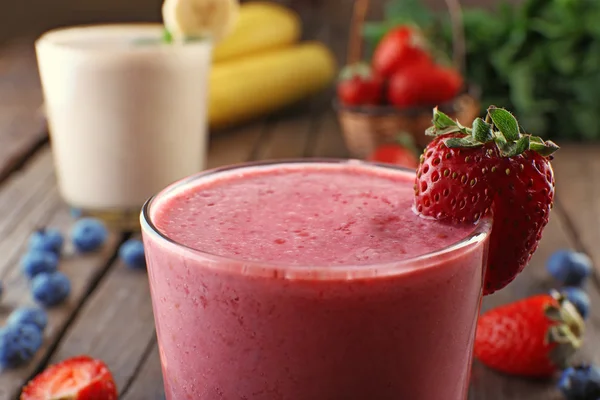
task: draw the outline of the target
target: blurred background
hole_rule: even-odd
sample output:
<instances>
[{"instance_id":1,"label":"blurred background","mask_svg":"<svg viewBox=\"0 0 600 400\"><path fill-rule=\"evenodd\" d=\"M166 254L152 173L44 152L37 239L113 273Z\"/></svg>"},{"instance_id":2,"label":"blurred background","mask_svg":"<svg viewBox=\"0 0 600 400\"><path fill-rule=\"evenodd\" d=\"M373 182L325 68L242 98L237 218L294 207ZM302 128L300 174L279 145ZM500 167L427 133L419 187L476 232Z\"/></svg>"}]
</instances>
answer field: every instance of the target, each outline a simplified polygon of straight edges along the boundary
<instances>
[{"instance_id":1,"label":"blurred background","mask_svg":"<svg viewBox=\"0 0 600 400\"><path fill-rule=\"evenodd\" d=\"M36 35L48 29L61 26L84 23L101 22L143 21L159 21L162 0L56 0L52 1L42 0L24 0L14 1L4 0L0 29L0 41L5 41L15 37ZM276 2L287 4L296 9L317 4L320 0L276 0ZM489 6L498 2L497 0L462 0L463 5ZM439 9L444 6L444 0L428 0L423 2ZM337 0L341 7L351 7L354 0ZM382 9L374 4L373 10ZM385 3L380 0L374 0L374 3Z\"/></svg>"}]
</instances>

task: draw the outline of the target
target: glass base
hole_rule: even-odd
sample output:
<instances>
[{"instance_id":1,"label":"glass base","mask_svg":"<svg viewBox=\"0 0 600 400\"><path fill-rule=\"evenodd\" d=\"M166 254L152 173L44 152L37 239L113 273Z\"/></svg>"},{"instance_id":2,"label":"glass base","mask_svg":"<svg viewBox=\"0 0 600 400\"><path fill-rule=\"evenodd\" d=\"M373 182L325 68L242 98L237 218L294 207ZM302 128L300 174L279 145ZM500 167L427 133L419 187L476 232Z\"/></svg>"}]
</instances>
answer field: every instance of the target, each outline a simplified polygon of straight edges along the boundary
<instances>
[{"instance_id":1,"label":"glass base","mask_svg":"<svg viewBox=\"0 0 600 400\"><path fill-rule=\"evenodd\" d=\"M70 210L72 217L77 218L89 217L98 219L104 222L109 229L125 232L138 232L141 230L140 223L140 214L141 208L123 210L119 209L107 209L103 210L87 209L71 206Z\"/></svg>"}]
</instances>

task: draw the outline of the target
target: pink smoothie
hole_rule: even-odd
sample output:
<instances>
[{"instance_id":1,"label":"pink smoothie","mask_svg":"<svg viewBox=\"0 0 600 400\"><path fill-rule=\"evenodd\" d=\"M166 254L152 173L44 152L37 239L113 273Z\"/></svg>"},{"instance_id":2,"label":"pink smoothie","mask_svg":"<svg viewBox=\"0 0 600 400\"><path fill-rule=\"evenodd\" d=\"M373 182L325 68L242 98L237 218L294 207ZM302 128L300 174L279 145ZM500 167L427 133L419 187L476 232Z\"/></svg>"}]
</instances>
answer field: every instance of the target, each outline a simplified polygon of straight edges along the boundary
<instances>
[{"instance_id":1,"label":"pink smoothie","mask_svg":"<svg viewBox=\"0 0 600 400\"><path fill-rule=\"evenodd\" d=\"M412 210L414 173L353 162L335 163L313 162L248 166L205 174L174 185L162 192L145 208L142 224L167 400L465 400L475 327L480 299L488 223L456 227L418 217Z\"/></svg>"}]
</instances>

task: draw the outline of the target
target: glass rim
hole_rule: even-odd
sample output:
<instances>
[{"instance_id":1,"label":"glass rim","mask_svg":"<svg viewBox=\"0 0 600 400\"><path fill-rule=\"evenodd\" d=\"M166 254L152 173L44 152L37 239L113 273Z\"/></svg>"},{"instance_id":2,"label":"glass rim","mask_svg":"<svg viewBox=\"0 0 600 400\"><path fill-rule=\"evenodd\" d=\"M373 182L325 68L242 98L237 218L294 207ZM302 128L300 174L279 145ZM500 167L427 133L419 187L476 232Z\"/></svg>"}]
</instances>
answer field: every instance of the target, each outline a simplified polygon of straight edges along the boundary
<instances>
[{"instance_id":1,"label":"glass rim","mask_svg":"<svg viewBox=\"0 0 600 400\"><path fill-rule=\"evenodd\" d=\"M82 53L97 53L108 52L112 53L125 51L129 52L168 51L175 49L179 51L186 48L193 49L212 49L214 43L208 38L200 40L181 43L177 42L173 43L163 43L161 42L156 45L143 45L120 47L110 47L110 48L90 46L75 46L69 43L65 43L58 40L63 35L67 35L79 32L107 31L122 30L139 30L140 33L156 33L160 36L165 26L159 22L100 22L98 23L77 24L49 29L41 34L35 41L35 47L44 46L51 46L59 49L68 50L76 50ZM84 42L86 40L79 37L76 41Z\"/></svg>"},{"instance_id":2,"label":"glass rim","mask_svg":"<svg viewBox=\"0 0 600 400\"><path fill-rule=\"evenodd\" d=\"M388 276L415 270L407 267L412 265L421 267L427 264L428 260L433 261L440 257L455 254L463 254L461 250L467 251L486 240L489 236L492 226L492 220L489 216L481 218L475 223L473 231L459 240L440 249L404 259L362 264L352 264L328 266L300 265L269 262L224 256L197 249L178 242L159 230L152 220L151 209L155 201L173 191L212 176L248 168L272 167L278 165L324 164L329 165L357 165L377 169L415 174L415 170L399 166L353 159L323 158L291 158L275 160L243 162L209 169L176 181L148 199L143 205L140 215L142 233L165 245L176 248L189 256L218 266L213 268L219 270L226 270L239 271L242 265L244 274L254 276L285 277L297 279L344 279Z\"/></svg>"}]
</instances>

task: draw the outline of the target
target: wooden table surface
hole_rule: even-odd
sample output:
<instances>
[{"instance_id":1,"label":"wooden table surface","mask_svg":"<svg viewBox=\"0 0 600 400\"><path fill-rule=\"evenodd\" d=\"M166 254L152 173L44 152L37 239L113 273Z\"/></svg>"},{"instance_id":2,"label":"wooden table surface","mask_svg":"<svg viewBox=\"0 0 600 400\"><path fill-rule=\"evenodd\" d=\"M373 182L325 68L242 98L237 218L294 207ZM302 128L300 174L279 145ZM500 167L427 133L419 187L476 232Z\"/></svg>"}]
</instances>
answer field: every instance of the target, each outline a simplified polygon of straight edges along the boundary
<instances>
[{"instance_id":1,"label":"wooden table surface","mask_svg":"<svg viewBox=\"0 0 600 400\"><path fill-rule=\"evenodd\" d=\"M24 382L47 365L78 354L88 354L103 359L113 372L123 400L150 400L162 398L163 390L146 272L128 270L116 259L116 249L126 236L114 232L103 251L89 256L66 257L60 267L72 279L73 291L67 303L49 311L50 320L42 349L27 367L0 372L0 400L16 399ZM14 307L31 303L26 280L19 274L18 261L25 248L26 239L36 227L50 225L67 231L73 220L57 190L45 125L39 111L42 101L34 54L31 41L20 41L2 48L0 54L0 275L6 286L5 295L0 304L0 325ZM508 288L484 300L485 309L531 294L546 291L553 285L544 270L545 259L558 248L573 248L589 253L594 260L600 260L600 146L564 144L555 159L557 190L556 206L539 248L529 266ZM295 108L233 130L213 135L210 146L209 167L251 160L297 157L345 157L346 152L336 118L329 106L331 90ZM475 363L470 400L548 400L561 398L551 382L539 382L505 377ZM341 61L344 53L344 43L350 14L348 9L332 9L331 1L301 9L305 22L306 37L328 42ZM586 285L594 306L587 324L586 342L579 358L591 362L600 362L600 280L596 277ZM337 18L325 21L322 15L331 15L335 12Z\"/></svg>"}]
</instances>

